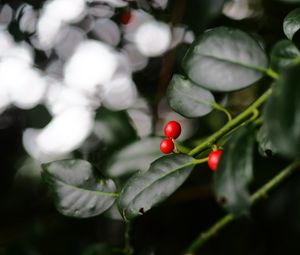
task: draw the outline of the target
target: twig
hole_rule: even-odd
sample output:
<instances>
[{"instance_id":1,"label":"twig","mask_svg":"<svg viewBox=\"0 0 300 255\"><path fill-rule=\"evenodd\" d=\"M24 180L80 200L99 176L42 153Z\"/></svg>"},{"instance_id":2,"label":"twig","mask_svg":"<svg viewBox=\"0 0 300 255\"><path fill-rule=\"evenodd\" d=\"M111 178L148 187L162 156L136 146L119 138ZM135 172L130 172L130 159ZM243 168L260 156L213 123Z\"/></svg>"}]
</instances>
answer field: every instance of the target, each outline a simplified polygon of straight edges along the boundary
<instances>
[{"instance_id":1,"label":"twig","mask_svg":"<svg viewBox=\"0 0 300 255\"><path fill-rule=\"evenodd\" d=\"M206 139L205 140L204 142L200 144L189 152L189 156L193 156L204 150L208 148L220 138L223 136L243 121L249 116L253 114L253 111L257 109L258 107L264 103L271 93L271 88L266 91L255 101L244 111L241 113L236 117L223 126L222 128Z\"/></svg>"},{"instance_id":2,"label":"twig","mask_svg":"<svg viewBox=\"0 0 300 255\"><path fill-rule=\"evenodd\" d=\"M187 249L184 255L195 255L195 251L202 247L206 242L212 238L223 229L236 218L233 214L227 214L206 231L200 234L192 243ZM300 165L300 160L289 165L254 193L252 194L251 199L251 205L266 197L267 193L268 193L275 188L292 174Z\"/></svg>"}]
</instances>

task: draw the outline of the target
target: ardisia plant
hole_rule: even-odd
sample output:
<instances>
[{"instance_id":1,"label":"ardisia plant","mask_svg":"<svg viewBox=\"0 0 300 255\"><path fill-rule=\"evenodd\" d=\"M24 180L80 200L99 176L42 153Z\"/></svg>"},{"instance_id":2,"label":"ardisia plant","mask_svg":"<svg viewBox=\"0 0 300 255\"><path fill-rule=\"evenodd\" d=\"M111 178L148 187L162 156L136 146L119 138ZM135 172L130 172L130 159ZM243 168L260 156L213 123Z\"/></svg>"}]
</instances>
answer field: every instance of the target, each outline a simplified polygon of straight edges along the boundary
<instances>
[{"instance_id":1,"label":"ardisia plant","mask_svg":"<svg viewBox=\"0 0 300 255\"><path fill-rule=\"evenodd\" d=\"M180 123L171 120L164 128L165 139L160 143L160 150L168 155L157 154L161 138L155 137L144 139L127 146L128 152L122 151L112 157L111 163L96 171L91 163L82 159L75 159L56 161L44 165L42 175L53 195L57 210L67 216L81 218L93 217L114 208L127 227L125 234L125 247L118 250L120 254L134 254L134 248L131 243L131 226L136 217L140 217L172 195L190 176L199 164L208 164L213 176L213 190L216 200L228 213L212 226L195 238L182 254L192 255L217 234L222 236L222 229L238 218L248 214L251 206L262 199L300 167L299 157L300 153L300 100L300 53L292 39L300 27L300 8L291 12L284 21L284 31L288 39L280 41L275 45L268 56L260 40L239 29L230 27L215 27L204 32L193 42L182 61L183 74L174 74L168 86L166 95L168 103L173 110L187 118L199 118L215 110L221 111L228 120L220 129L197 142L195 147L189 148L190 143L175 142L181 131ZM253 179L253 155L258 147L263 156L268 152L273 155L286 158L289 163L277 174L252 194L249 190L249 185ZM214 98L216 93L228 93L245 88L258 82L262 83L261 93L246 109L234 116ZM152 162L146 170L143 164L133 172L132 161L126 161L127 154L138 155L137 151L150 157ZM127 168L125 182L119 182L121 168ZM99 178L98 173L103 170L105 178ZM127 16L122 18L124 24L130 20Z\"/></svg>"}]
</instances>

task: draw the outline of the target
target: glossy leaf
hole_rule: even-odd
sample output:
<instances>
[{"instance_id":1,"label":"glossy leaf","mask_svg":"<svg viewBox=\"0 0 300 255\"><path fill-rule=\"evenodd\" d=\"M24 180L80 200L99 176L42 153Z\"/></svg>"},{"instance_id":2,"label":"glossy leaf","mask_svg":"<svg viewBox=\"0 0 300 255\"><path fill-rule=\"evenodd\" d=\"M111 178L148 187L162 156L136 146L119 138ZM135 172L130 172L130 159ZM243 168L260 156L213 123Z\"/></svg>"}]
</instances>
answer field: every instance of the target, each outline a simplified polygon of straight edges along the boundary
<instances>
[{"instance_id":1,"label":"glossy leaf","mask_svg":"<svg viewBox=\"0 0 300 255\"><path fill-rule=\"evenodd\" d=\"M147 249L146 249L140 252L138 255L155 255L154 249L149 248Z\"/></svg>"},{"instance_id":2,"label":"glossy leaf","mask_svg":"<svg viewBox=\"0 0 300 255\"><path fill-rule=\"evenodd\" d=\"M161 153L159 147L162 138L154 137L148 137L130 144L112 156L108 163L107 168L105 172L108 176L113 177L119 177L127 175L139 170L143 171L149 169L150 163L161 156Z\"/></svg>"},{"instance_id":3,"label":"glossy leaf","mask_svg":"<svg viewBox=\"0 0 300 255\"><path fill-rule=\"evenodd\" d=\"M300 0L277 0L277 1L289 3L291 4L300 3Z\"/></svg>"},{"instance_id":4,"label":"glossy leaf","mask_svg":"<svg viewBox=\"0 0 300 255\"><path fill-rule=\"evenodd\" d=\"M223 27L219 27L214 29L209 30L202 35L194 42L184 58L183 65L185 71L191 80L207 89L217 91L230 91L244 88L259 80L263 75L261 71L268 66L268 63L266 55L264 51L254 39L243 31L233 28Z\"/></svg>"},{"instance_id":5,"label":"glossy leaf","mask_svg":"<svg viewBox=\"0 0 300 255\"><path fill-rule=\"evenodd\" d=\"M124 111L114 112L106 109L106 108L102 108L98 110L96 118L95 131L94 131L98 139L102 142L111 147L117 147L121 144L127 143L135 138L136 138L136 133L134 129L131 124L127 115Z\"/></svg>"},{"instance_id":6,"label":"glossy leaf","mask_svg":"<svg viewBox=\"0 0 300 255\"><path fill-rule=\"evenodd\" d=\"M271 141L270 142L269 134L266 129L265 125L263 125L259 130L257 133L257 139L259 147L258 146L259 152L262 156L267 157L273 155L277 153L277 148L273 145Z\"/></svg>"},{"instance_id":7,"label":"glossy leaf","mask_svg":"<svg viewBox=\"0 0 300 255\"><path fill-rule=\"evenodd\" d=\"M299 155L300 141L300 130L299 126L300 120L300 85L299 87L300 79L300 65L286 67L280 75L280 79L273 85L273 93L266 103L263 116L265 121L266 130L269 134L269 138L271 142L277 149L278 153L289 158L293 158Z\"/></svg>"},{"instance_id":8,"label":"glossy leaf","mask_svg":"<svg viewBox=\"0 0 300 255\"><path fill-rule=\"evenodd\" d=\"M117 201L108 209L108 210L104 212L103 216L104 216L110 219L116 220L123 221L123 219L119 211Z\"/></svg>"},{"instance_id":9,"label":"glossy leaf","mask_svg":"<svg viewBox=\"0 0 300 255\"><path fill-rule=\"evenodd\" d=\"M225 144L223 153L214 176L214 191L218 202L228 211L237 215L241 215L247 213L250 205L250 196L247 187L253 176L253 164L252 162L253 146L254 139L252 129L251 127L243 127L234 134L229 141Z\"/></svg>"},{"instance_id":10,"label":"glossy leaf","mask_svg":"<svg viewBox=\"0 0 300 255\"><path fill-rule=\"evenodd\" d=\"M283 28L284 32L288 39L292 40L294 35L300 28L300 8L297 8L289 13L285 18L283 24Z\"/></svg>"},{"instance_id":11,"label":"glossy leaf","mask_svg":"<svg viewBox=\"0 0 300 255\"><path fill-rule=\"evenodd\" d=\"M185 5L185 9L183 19L183 24L188 25L186 26L190 28L197 34L201 33L204 29L206 29L208 24L210 24L213 20L222 15L222 10L225 0L213 0L215 1L207 0L202 0L200 1L186 1Z\"/></svg>"},{"instance_id":12,"label":"glossy leaf","mask_svg":"<svg viewBox=\"0 0 300 255\"><path fill-rule=\"evenodd\" d=\"M292 41L286 40L282 40L277 43L273 48L271 52L271 64L272 68L276 70L280 70L280 68L293 64L300 55L298 48L294 45Z\"/></svg>"},{"instance_id":13,"label":"glossy leaf","mask_svg":"<svg viewBox=\"0 0 300 255\"><path fill-rule=\"evenodd\" d=\"M136 139L136 133L130 122L126 112L122 111L116 112L111 111L104 108L100 108L97 112L97 116L95 121L93 137L86 141L86 145L82 147L83 153L86 155L82 156L85 158L99 169L103 170L106 165L108 160L115 152L119 150L126 145Z\"/></svg>"},{"instance_id":14,"label":"glossy leaf","mask_svg":"<svg viewBox=\"0 0 300 255\"><path fill-rule=\"evenodd\" d=\"M148 211L154 206L169 197L174 191L180 187L190 174L194 166L190 163L194 160L192 157L182 154L174 154L162 157L153 162L147 171L138 173L129 179L121 192L119 199L119 209L121 214L125 220L129 220Z\"/></svg>"},{"instance_id":15,"label":"glossy leaf","mask_svg":"<svg viewBox=\"0 0 300 255\"><path fill-rule=\"evenodd\" d=\"M83 218L91 217L100 214L112 206L116 198L117 194L115 193L116 189L114 182L111 180L99 180L96 176L92 167L91 164L83 160L61 160L44 165L44 170L41 175L48 185L54 196L55 200L55 204L58 211L67 216Z\"/></svg>"},{"instance_id":16,"label":"glossy leaf","mask_svg":"<svg viewBox=\"0 0 300 255\"><path fill-rule=\"evenodd\" d=\"M82 254L83 255L113 255L122 254L121 252L117 253L113 251L117 249L115 249L109 245L104 243L99 243L101 244L96 244L92 245L85 250L84 251Z\"/></svg>"},{"instance_id":17,"label":"glossy leaf","mask_svg":"<svg viewBox=\"0 0 300 255\"><path fill-rule=\"evenodd\" d=\"M167 94L167 99L169 104L173 110L186 117L191 118L199 117L207 114L212 111L211 103L215 103L215 99L211 92L201 87L189 80L180 75L175 74L172 79L168 87Z\"/></svg>"}]
</instances>

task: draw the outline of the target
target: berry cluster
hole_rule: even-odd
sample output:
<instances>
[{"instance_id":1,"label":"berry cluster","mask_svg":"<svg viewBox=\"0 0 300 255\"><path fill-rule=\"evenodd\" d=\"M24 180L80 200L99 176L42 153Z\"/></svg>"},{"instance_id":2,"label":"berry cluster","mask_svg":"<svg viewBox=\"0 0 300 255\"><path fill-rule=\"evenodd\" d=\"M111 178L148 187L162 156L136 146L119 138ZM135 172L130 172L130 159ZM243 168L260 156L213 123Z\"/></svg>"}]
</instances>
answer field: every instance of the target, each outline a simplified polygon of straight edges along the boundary
<instances>
[{"instance_id":1,"label":"berry cluster","mask_svg":"<svg viewBox=\"0 0 300 255\"><path fill-rule=\"evenodd\" d=\"M176 121L172 120L167 123L164 127L164 133L166 137L166 138L162 140L160 144L160 148L161 152L165 154L169 154L173 152L175 147L174 143L174 139L178 138L181 133L181 125ZM219 148L215 145L214 144L213 149L209 154L208 157L208 165L211 170L214 171L216 170L222 153L222 150L218 149Z\"/></svg>"},{"instance_id":2,"label":"berry cluster","mask_svg":"<svg viewBox=\"0 0 300 255\"><path fill-rule=\"evenodd\" d=\"M178 138L181 132L181 125L176 121L170 121L165 125L164 129L164 133L167 138L161 141L160 145L160 149L164 154L168 154L172 152L173 152L175 146L174 145L173 139L174 139Z\"/></svg>"}]
</instances>

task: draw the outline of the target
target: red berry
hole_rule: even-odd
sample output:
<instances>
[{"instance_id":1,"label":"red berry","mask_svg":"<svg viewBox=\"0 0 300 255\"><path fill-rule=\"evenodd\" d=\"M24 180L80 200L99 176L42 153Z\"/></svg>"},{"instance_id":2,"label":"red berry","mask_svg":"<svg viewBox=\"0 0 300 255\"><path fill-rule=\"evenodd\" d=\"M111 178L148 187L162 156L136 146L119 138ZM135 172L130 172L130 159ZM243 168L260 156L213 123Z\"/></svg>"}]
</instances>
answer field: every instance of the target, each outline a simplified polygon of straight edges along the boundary
<instances>
[{"instance_id":1,"label":"red berry","mask_svg":"<svg viewBox=\"0 0 300 255\"><path fill-rule=\"evenodd\" d=\"M211 170L214 171L216 170L220 157L222 153L222 151L220 150L213 150L215 151L211 151L208 156L208 165Z\"/></svg>"},{"instance_id":2,"label":"red berry","mask_svg":"<svg viewBox=\"0 0 300 255\"><path fill-rule=\"evenodd\" d=\"M167 139L162 140L160 144L160 148L161 152L163 152L165 154L171 154L169 153L173 152L174 148L174 144L172 140L169 138L165 138Z\"/></svg>"},{"instance_id":3,"label":"red berry","mask_svg":"<svg viewBox=\"0 0 300 255\"><path fill-rule=\"evenodd\" d=\"M164 130L164 132L165 136L171 138L176 139L181 133L181 125L176 121L170 121L165 125Z\"/></svg>"},{"instance_id":4,"label":"red berry","mask_svg":"<svg viewBox=\"0 0 300 255\"><path fill-rule=\"evenodd\" d=\"M124 26L125 25L129 24L132 18L131 12L132 11L128 10L122 14L121 17L121 22Z\"/></svg>"}]
</instances>

